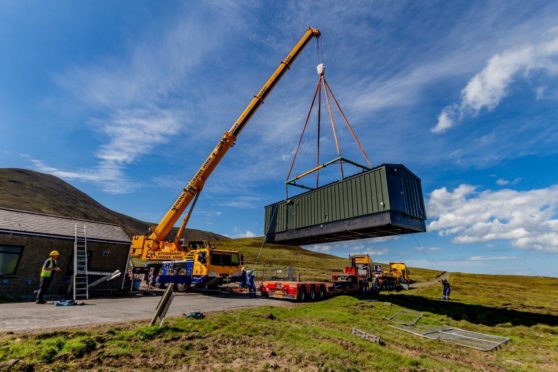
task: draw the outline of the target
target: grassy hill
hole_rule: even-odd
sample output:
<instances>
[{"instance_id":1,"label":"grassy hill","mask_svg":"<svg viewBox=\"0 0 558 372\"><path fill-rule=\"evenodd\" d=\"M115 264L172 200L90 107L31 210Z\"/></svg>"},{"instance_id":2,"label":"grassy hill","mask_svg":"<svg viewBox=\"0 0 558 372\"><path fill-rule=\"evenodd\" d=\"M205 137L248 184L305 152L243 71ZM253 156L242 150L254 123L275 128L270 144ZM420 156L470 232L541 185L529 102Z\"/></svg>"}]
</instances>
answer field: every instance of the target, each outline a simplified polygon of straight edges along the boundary
<instances>
[{"instance_id":1,"label":"grassy hill","mask_svg":"<svg viewBox=\"0 0 558 372\"><path fill-rule=\"evenodd\" d=\"M130 235L145 234L152 223L144 222L108 209L81 191L60 179L54 176L24 169L0 168L0 207L37 212L62 216L116 224L120 226ZM214 241L229 239L221 235L194 229L187 229L187 235L194 240L210 240Z\"/></svg>"}]
</instances>

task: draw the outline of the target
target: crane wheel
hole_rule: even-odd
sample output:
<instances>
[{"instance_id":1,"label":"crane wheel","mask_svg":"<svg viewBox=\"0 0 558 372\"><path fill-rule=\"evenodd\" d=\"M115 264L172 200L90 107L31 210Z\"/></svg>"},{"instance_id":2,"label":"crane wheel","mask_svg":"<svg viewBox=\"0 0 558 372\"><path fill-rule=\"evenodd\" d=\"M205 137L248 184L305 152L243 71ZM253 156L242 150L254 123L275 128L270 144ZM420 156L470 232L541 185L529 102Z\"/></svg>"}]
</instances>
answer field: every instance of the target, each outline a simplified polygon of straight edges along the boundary
<instances>
[{"instance_id":1,"label":"crane wheel","mask_svg":"<svg viewBox=\"0 0 558 372\"><path fill-rule=\"evenodd\" d=\"M191 287L187 284L178 283L174 284L174 290L178 292L187 292L190 288ZM185 276L186 274L186 269L184 268L182 268L178 271L177 275L181 276Z\"/></svg>"}]
</instances>

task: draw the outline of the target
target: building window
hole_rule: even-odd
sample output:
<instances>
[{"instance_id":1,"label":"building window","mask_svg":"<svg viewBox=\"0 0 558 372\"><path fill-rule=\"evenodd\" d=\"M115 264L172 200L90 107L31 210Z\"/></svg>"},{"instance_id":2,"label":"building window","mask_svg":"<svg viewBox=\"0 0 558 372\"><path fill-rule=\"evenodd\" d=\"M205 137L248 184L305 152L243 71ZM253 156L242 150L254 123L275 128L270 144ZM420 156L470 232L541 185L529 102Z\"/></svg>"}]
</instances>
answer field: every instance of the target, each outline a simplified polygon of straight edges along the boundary
<instances>
[{"instance_id":1,"label":"building window","mask_svg":"<svg viewBox=\"0 0 558 372\"><path fill-rule=\"evenodd\" d=\"M15 275L21 255L24 247L18 246L0 245L0 276L9 275Z\"/></svg>"}]
</instances>

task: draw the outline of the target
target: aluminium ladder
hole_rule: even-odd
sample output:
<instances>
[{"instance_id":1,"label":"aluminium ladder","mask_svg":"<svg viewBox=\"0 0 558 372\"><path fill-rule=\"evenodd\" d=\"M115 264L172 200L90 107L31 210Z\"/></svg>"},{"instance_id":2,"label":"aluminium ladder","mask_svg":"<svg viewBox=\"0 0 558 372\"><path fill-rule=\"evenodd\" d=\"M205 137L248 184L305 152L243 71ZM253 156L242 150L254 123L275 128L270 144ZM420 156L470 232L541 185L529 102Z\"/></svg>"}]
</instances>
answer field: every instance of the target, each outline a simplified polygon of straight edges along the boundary
<instances>
[{"instance_id":1,"label":"aluminium ladder","mask_svg":"<svg viewBox=\"0 0 558 372\"><path fill-rule=\"evenodd\" d=\"M85 223L83 226L83 235L79 237L78 230L78 225L76 222L75 227L74 254L73 286L73 300L75 301L79 299L88 299L89 293L88 265L87 248L87 233Z\"/></svg>"}]
</instances>

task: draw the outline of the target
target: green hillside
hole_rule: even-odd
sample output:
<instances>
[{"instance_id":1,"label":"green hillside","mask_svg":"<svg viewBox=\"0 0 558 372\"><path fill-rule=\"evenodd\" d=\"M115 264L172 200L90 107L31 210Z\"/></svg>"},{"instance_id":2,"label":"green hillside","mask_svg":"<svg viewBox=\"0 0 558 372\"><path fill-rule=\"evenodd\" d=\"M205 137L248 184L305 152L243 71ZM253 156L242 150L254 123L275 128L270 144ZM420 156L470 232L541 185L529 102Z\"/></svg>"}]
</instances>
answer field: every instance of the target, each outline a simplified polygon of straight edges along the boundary
<instances>
[{"instance_id":1,"label":"green hillside","mask_svg":"<svg viewBox=\"0 0 558 372\"><path fill-rule=\"evenodd\" d=\"M277 271L281 269L282 273L286 273L286 268L291 267L301 275L301 280L330 280L332 272L340 272L348 263L348 257L339 257L323 253L311 251L297 246L292 246L266 243L262 248L262 238L246 238L242 239L234 239L214 243L214 246L220 249L226 249L240 251L244 256L245 266L249 268L255 268L259 278L268 278L271 276L281 276ZM421 282L433 279L441 273L440 271L416 268L410 268L412 280ZM372 257L375 263L377 261L375 257Z\"/></svg>"},{"instance_id":2,"label":"green hillside","mask_svg":"<svg viewBox=\"0 0 558 372\"><path fill-rule=\"evenodd\" d=\"M24 169L0 168L0 207L51 214L59 216L111 223L119 225L130 235L145 234L151 223L141 221L108 209L81 191L60 179L54 176ZM227 238L218 234L199 230L187 229L186 233L192 240L226 240Z\"/></svg>"}]
</instances>

